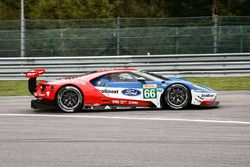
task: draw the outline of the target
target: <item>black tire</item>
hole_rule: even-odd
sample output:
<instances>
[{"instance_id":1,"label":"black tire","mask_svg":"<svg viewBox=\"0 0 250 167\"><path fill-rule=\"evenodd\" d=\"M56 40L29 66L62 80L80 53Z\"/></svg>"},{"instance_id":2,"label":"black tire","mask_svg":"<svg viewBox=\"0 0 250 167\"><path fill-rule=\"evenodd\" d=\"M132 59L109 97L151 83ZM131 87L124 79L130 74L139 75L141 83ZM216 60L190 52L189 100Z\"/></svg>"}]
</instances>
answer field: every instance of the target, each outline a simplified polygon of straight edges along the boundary
<instances>
[{"instance_id":1,"label":"black tire","mask_svg":"<svg viewBox=\"0 0 250 167\"><path fill-rule=\"evenodd\" d=\"M56 96L56 102L58 106L62 111L67 112L74 112L78 111L82 108L83 104L83 96L79 89L73 86L64 86L66 87L62 87L58 92Z\"/></svg>"},{"instance_id":2,"label":"black tire","mask_svg":"<svg viewBox=\"0 0 250 167\"><path fill-rule=\"evenodd\" d=\"M164 91L163 98L163 102L165 107L166 106L171 109L175 109L175 110L187 108L186 107L190 104L191 98L190 92L184 85L180 84L174 84L170 86Z\"/></svg>"}]
</instances>

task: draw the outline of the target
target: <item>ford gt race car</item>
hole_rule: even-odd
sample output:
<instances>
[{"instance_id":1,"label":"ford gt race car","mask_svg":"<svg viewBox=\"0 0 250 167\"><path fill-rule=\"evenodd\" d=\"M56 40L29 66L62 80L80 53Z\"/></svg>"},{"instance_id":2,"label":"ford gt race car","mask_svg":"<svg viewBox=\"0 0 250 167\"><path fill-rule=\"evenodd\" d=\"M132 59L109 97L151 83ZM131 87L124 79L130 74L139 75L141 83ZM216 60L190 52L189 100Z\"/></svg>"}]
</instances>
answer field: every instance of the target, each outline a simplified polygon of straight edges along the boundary
<instances>
[{"instance_id":1,"label":"ford gt race car","mask_svg":"<svg viewBox=\"0 0 250 167\"><path fill-rule=\"evenodd\" d=\"M190 82L180 78L176 78L172 77L168 78L152 73L128 68L121 69L103 70L90 72L79 76L69 78L65 78L49 81L43 80L37 83L36 78L41 74L45 73L45 69L36 69L26 72L26 78L29 78L29 90L32 95L36 97L36 99L31 101L31 107L35 109L42 108L46 108L51 106L56 107L65 112L74 112L83 109L108 109L131 108L158 108L183 109L191 105L204 106L210 107L211 106L216 106L220 103L216 99L217 94L214 90Z\"/></svg>"}]
</instances>

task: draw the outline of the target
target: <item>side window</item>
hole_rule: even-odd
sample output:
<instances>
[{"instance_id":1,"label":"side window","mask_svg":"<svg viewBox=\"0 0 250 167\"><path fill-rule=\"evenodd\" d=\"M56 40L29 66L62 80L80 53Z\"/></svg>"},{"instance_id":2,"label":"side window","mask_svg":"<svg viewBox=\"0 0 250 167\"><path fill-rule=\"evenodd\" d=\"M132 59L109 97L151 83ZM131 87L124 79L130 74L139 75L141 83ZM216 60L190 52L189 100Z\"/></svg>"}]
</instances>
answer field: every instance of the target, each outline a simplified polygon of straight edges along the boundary
<instances>
[{"instance_id":1,"label":"side window","mask_svg":"<svg viewBox=\"0 0 250 167\"><path fill-rule=\"evenodd\" d=\"M121 72L117 73L113 73L104 75L96 78L90 81L93 86L105 87L108 86L109 82L138 82L138 78L141 77L140 75L128 72ZM150 79L143 77L148 81L150 81Z\"/></svg>"},{"instance_id":2,"label":"side window","mask_svg":"<svg viewBox=\"0 0 250 167\"><path fill-rule=\"evenodd\" d=\"M121 82L120 79L119 74L117 73L112 73L114 74L109 74L110 81L113 82Z\"/></svg>"},{"instance_id":3,"label":"side window","mask_svg":"<svg viewBox=\"0 0 250 167\"><path fill-rule=\"evenodd\" d=\"M137 80L137 76L136 78L133 74L129 73L125 72L127 73L116 73L110 74L110 78L111 82L136 82Z\"/></svg>"},{"instance_id":4,"label":"side window","mask_svg":"<svg viewBox=\"0 0 250 167\"><path fill-rule=\"evenodd\" d=\"M110 81L110 76L108 75L105 75L101 76L90 81L93 86L106 87Z\"/></svg>"}]
</instances>

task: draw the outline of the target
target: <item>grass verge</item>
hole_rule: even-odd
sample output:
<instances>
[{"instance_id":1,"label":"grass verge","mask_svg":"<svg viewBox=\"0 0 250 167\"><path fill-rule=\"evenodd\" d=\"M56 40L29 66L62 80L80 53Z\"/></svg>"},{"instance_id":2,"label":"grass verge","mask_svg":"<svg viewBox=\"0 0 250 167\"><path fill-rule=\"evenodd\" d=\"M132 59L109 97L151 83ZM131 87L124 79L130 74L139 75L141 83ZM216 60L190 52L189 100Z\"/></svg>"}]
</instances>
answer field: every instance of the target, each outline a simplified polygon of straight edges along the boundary
<instances>
[{"instance_id":1,"label":"grass verge","mask_svg":"<svg viewBox=\"0 0 250 167\"><path fill-rule=\"evenodd\" d=\"M209 87L215 90L250 90L250 77L203 77L199 78L198 77L194 78L184 78L192 82L205 86Z\"/></svg>"},{"instance_id":2,"label":"grass verge","mask_svg":"<svg viewBox=\"0 0 250 167\"><path fill-rule=\"evenodd\" d=\"M250 90L250 77L200 77L191 77L189 78L184 78L186 79L193 82L201 85L206 86L219 91L220 90ZM1 81L0 79L0 96L23 96L30 95L28 89L28 82L26 81Z\"/></svg>"},{"instance_id":3,"label":"grass verge","mask_svg":"<svg viewBox=\"0 0 250 167\"><path fill-rule=\"evenodd\" d=\"M9 81L10 80L2 81L0 79L0 96L23 96L30 95L29 91L28 90L28 82L26 81L21 81L17 80Z\"/></svg>"}]
</instances>

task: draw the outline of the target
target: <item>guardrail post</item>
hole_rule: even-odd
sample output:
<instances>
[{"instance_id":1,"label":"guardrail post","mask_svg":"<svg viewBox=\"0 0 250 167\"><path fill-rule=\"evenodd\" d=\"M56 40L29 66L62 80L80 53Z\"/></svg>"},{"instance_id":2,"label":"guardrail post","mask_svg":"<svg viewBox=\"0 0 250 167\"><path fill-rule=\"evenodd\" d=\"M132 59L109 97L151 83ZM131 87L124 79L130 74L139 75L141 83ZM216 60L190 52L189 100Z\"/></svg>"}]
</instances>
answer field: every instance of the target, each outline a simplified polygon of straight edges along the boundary
<instances>
[{"instance_id":1,"label":"guardrail post","mask_svg":"<svg viewBox=\"0 0 250 167\"><path fill-rule=\"evenodd\" d=\"M117 45L116 50L116 54L119 55L120 55L120 17L117 17L117 21L115 22L117 22L116 27L117 25L116 30L116 47Z\"/></svg>"},{"instance_id":2,"label":"guardrail post","mask_svg":"<svg viewBox=\"0 0 250 167\"><path fill-rule=\"evenodd\" d=\"M24 0L21 0L21 25L20 29L21 33L20 41L21 39L20 44L20 53L21 57L25 57L25 24L24 9Z\"/></svg>"},{"instance_id":3,"label":"guardrail post","mask_svg":"<svg viewBox=\"0 0 250 167\"><path fill-rule=\"evenodd\" d=\"M180 53L179 52L179 27L176 27L176 54Z\"/></svg>"},{"instance_id":4,"label":"guardrail post","mask_svg":"<svg viewBox=\"0 0 250 167\"><path fill-rule=\"evenodd\" d=\"M213 45L214 53L217 53L217 49L218 37L217 26L218 28L218 17L215 13L213 16L214 27L213 25Z\"/></svg>"},{"instance_id":5,"label":"guardrail post","mask_svg":"<svg viewBox=\"0 0 250 167\"><path fill-rule=\"evenodd\" d=\"M244 33L244 29L242 25L240 25L240 52L241 54L244 50L244 35L243 37Z\"/></svg>"}]
</instances>

